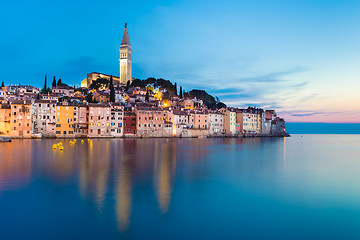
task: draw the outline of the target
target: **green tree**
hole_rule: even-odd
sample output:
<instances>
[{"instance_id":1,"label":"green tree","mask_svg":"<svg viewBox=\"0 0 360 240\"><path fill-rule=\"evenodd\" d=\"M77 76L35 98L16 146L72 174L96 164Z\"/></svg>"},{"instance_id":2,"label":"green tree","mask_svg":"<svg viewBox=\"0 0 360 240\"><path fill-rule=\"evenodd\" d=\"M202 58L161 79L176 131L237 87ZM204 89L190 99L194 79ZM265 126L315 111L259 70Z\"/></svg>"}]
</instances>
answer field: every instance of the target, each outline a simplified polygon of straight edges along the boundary
<instances>
[{"instance_id":1,"label":"green tree","mask_svg":"<svg viewBox=\"0 0 360 240\"><path fill-rule=\"evenodd\" d=\"M115 91L113 83L113 78L111 74L110 79L110 87L109 85L110 91L110 102L115 102Z\"/></svg>"},{"instance_id":2,"label":"green tree","mask_svg":"<svg viewBox=\"0 0 360 240\"><path fill-rule=\"evenodd\" d=\"M53 88L56 87L56 79L54 75L52 85Z\"/></svg>"},{"instance_id":3,"label":"green tree","mask_svg":"<svg viewBox=\"0 0 360 240\"><path fill-rule=\"evenodd\" d=\"M41 93L45 94L46 92L47 94L47 75L45 75L44 85L41 91Z\"/></svg>"},{"instance_id":4,"label":"green tree","mask_svg":"<svg viewBox=\"0 0 360 240\"><path fill-rule=\"evenodd\" d=\"M61 86L62 84L62 82L60 78L57 82L57 86ZM55 80L55 77L54 78Z\"/></svg>"},{"instance_id":5,"label":"green tree","mask_svg":"<svg viewBox=\"0 0 360 240\"><path fill-rule=\"evenodd\" d=\"M86 96L86 101L89 103L93 103L94 102L93 97L93 95L90 91Z\"/></svg>"},{"instance_id":6,"label":"green tree","mask_svg":"<svg viewBox=\"0 0 360 240\"><path fill-rule=\"evenodd\" d=\"M130 85L130 80L128 80L127 83L125 90L127 91L129 89Z\"/></svg>"},{"instance_id":7,"label":"green tree","mask_svg":"<svg viewBox=\"0 0 360 240\"><path fill-rule=\"evenodd\" d=\"M105 78L99 78L97 79L91 83L92 84L88 87L91 89L107 88L109 83L109 80Z\"/></svg>"},{"instance_id":8,"label":"green tree","mask_svg":"<svg viewBox=\"0 0 360 240\"><path fill-rule=\"evenodd\" d=\"M183 97L183 93L182 86L180 86L179 94L179 98L182 99Z\"/></svg>"},{"instance_id":9,"label":"green tree","mask_svg":"<svg viewBox=\"0 0 360 240\"><path fill-rule=\"evenodd\" d=\"M174 95L177 96L178 95L177 92L177 83L175 81L174 88Z\"/></svg>"}]
</instances>

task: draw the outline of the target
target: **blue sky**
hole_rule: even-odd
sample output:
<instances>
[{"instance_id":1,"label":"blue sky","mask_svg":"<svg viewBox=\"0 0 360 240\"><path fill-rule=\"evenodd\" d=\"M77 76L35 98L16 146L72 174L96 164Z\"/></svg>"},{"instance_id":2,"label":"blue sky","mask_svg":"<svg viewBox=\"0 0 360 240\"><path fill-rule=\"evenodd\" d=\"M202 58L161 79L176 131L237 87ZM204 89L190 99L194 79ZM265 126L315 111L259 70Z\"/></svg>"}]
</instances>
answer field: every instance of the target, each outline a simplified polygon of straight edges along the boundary
<instances>
[{"instance_id":1,"label":"blue sky","mask_svg":"<svg viewBox=\"0 0 360 240\"><path fill-rule=\"evenodd\" d=\"M119 76L118 51L125 22L128 22L130 38L133 48L133 76L137 78L160 77L176 82L187 90L194 88L204 89L228 104L241 107L249 105L276 109L287 121L304 122L360 122L360 27L360 1L257 0L215 1L68 1L5 1L1 6L0 64L2 72L0 79L7 84L28 83L42 87L45 73L51 79L54 75L67 83L79 85L89 72L97 71Z\"/></svg>"}]
</instances>

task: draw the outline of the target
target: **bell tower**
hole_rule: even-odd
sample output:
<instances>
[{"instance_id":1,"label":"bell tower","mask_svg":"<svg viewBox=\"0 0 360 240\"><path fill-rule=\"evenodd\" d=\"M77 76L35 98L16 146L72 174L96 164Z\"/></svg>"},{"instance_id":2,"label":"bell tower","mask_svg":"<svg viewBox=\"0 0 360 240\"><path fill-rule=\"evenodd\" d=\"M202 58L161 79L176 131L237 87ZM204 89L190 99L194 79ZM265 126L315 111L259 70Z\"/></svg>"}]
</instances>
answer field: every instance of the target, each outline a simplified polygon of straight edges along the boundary
<instances>
[{"instance_id":1,"label":"bell tower","mask_svg":"<svg viewBox=\"0 0 360 240\"><path fill-rule=\"evenodd\" d=\"M120 83L126 85L129 80L131 84L132 78L132 50L130 41L128 33L127 23L125 23L125 27L123 36L119 51L120 51L120 60L119 58L120 66Z\"/></svg>"}]
</instances>

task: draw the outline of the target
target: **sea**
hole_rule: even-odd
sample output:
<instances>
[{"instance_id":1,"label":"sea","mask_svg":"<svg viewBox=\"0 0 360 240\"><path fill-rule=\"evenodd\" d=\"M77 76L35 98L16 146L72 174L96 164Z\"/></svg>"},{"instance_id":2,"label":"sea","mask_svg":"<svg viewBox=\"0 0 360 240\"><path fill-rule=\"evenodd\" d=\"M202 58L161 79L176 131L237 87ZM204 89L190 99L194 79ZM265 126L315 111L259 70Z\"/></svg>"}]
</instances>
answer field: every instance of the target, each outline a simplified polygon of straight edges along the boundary
<instances>
[{"instance_id":1,"label":"sea","mask_svg":"<svg viewBox=\"0 0 360 240\"><path fill-rule=\"evenodd\" d=\"M293 134L286 138L207 138L195 139L173 138L123 139L109 139L77 140L75 144L70 144L69 140L49 139L36 140L24 139L0 144L0 239L141 239L360 239L360 134ZM53 144L61 141L65 150L52 149Z\"/></svg>"}]
</instances>

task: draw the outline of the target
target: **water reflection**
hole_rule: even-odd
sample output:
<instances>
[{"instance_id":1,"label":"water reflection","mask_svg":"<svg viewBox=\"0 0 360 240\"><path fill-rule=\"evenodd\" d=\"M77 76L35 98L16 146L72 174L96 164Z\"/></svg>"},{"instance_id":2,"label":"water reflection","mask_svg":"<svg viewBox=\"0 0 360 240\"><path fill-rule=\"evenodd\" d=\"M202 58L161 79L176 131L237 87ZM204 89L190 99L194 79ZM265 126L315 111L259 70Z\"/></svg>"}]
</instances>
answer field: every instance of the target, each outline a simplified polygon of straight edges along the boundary
<instances>
[{"instance_id":1,"label":"water reflection","mask_svg":"<svg viewBox=\"0 0 360 240\"><path fill-rule=\"evenodd\" d=\"M151 204L151 196L144 199L136 198L134 191L139 186L151 189L153 201L157 204L151 207L157 210L157 214L165 215L171 211L171 201L175 191L174 187L175 177L182 178L191 183L196 181L200 178L204 179L213 175L219 169L223 168L224 161L235 164L227 174L232 170L244 175L249 174L248 170L253 168L266 170L271 161L258 162L254 165L248 161L240 161L249 158L247 151L255 150L260 146L272 143L275 141L257 138L251 139L242 139L95 139L81 143L80 139L73 147L68 140L62 140L64 147L64 151L52 150L51 146L60 140L15 140L10 144L0 144L0 152L2 157L0 161L0 194L4 186L4 181L8 183L13 187L20 183L28 183L33 179L49 180L54 188L76 184L77 193L82 201L95 203L93 207L100 215L114 213L118 231L125 232L130 228L134 212L139 205L135 205L135 200L144 204ZM219 147L223 152L221 156L216 156L215 165L211 166L214 157L212 153L216 152ZM283 148L284 164L286 153L284 140ZM268 155L268 151L260 154Z\"/></svg>"},{"instance_id":2,"label":"water reflection","mask_svg":"<svg viewBox=\"0 0 360 240\"><path fill-rule=\"evenodd\" d=\"M23 141L13 141L13 143L0 143L0 196L2 191L7 190L11 190L25 186L29 183L32 169L31 164L31 151L32 145L30 140L25 140Z\"/></svg>"},{"instance_id":3,"label":"water reflection","mask_svg":"<svg viewBox=\"0 0 360 240\"><path fill-rule=\"evenodd\" d=\"M172 181L173 175L175 175L176 167L176 142L173 141L170 143L167 141L158 146L158 142L155 143L154 166L154 180L155 186L157 193L157 197L160 210L162 213L166 213L168 211L171 197ZM161 154L158 154L158 150L159 146Z\"/></svg>"}]
</instances>

